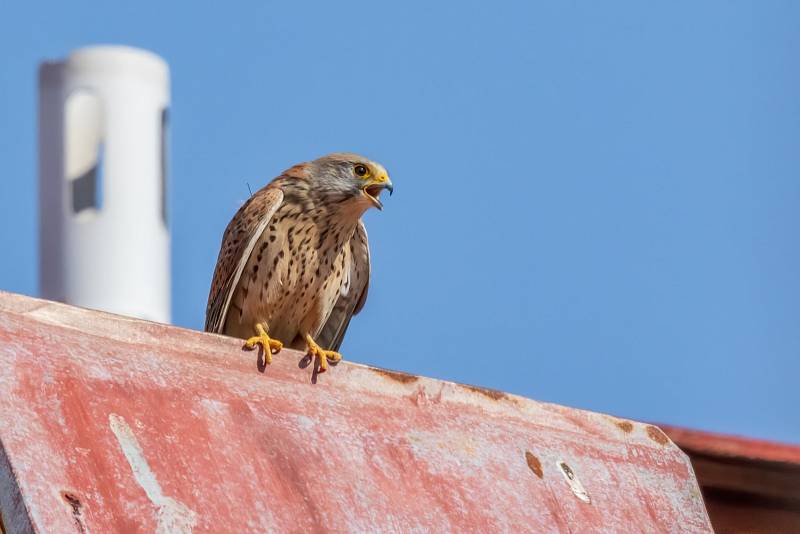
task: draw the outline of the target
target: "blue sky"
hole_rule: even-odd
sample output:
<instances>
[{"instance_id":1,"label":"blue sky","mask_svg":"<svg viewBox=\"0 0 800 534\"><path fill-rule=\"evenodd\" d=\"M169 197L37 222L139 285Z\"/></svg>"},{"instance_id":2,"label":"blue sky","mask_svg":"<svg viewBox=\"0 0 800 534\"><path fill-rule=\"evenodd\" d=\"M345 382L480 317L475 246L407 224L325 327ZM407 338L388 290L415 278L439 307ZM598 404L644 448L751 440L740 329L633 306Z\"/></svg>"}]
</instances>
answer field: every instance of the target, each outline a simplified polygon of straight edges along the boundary
<instances>
[{"instance_id":1,"label":"blue sky","mask_svg":"<svg viewBox=\"0 0 800 534\"><path fill-rule=\"evenodd\" d=\"M800 225L800 4L791 1L710 1L661 3L623 2L278 2L21 2L0 4L0 251L0 289L37 294L36 69L39 62L91 43L127 44L152 50L169 61L172 76L171 187L174 323L200 329L210 280L223 228L248 193L294 163L337 150L358 151L387 166L397 189L383 212L366 215L373 256L373 282L366 308L352 323L342 351L353 361L505 390L538 399L641 419L800 443L800 246L797 238Z\"/></svg>"}]
</instances>

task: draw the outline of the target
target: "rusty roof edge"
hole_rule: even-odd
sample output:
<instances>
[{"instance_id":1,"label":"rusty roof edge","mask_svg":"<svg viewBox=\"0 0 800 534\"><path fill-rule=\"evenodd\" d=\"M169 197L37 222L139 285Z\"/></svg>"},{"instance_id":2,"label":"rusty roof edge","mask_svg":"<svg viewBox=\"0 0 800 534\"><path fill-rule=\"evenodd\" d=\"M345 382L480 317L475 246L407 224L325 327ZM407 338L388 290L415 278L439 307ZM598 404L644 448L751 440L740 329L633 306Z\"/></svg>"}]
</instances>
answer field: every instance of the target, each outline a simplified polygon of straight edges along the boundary
<instances>
[{"instance_id":1,"label":"rusty roof edge","mask_svg":"<svg viewBox=\"0 0 800 534\"><path fill-rule=\"evenodd\" d=\"M638 422L584 409L568 407L483 387L415 375L376 367L351 361L342 361L331 373L344 371L348 376L348 385L373 394L390 394L408 397L418 403L446 401L476 406L499 415L509 416L509 408L521 418L535 418L538 424L563 432L590 433L594 438L662 449L671 449L690 465L685 453L656 425ZM230 348L241 343L233 338L69 305L52 301L0 291L0 311L23 316L55 326L77 330L83 333L123 343L140 342L164 344L163 331L167 330L178 337L170 345L180 347L174 351L177 357L191 356L208 363L208 343L215 344L226 350L212 351L212 356L219 365L230 365L242 362L235 359L243 353ZM588 428L569 414L578 411L595 424L595 428ZM303 356L302 352L285 349L284 352L297 355L299 361Z\"/></svg>"},{"instance_id":2,"label":"rusty roof edge","mask_svg":"<svg viewBox=\"0 0 800 534\"><path fill-rule=\"evenodd\" d=\"M594 437L610 441L619 441L623 437L628 444L631 438L636 438L637 444L672 448L678 453L685 456L684 452L656 425L627 419L608 414L528 398L523 396L483 387L446 380L408 374L354 362L345 362L354 369L402 382L400 393L423 393L429 395L439 395L437 402L446 401L478 406L489 411L508 416L507 407L515 409L520 417L534 417L539 425L565 432L571 431L562 424L548 424L546 419L555 414L569 420L565 415L571 412L579 413L587 417L597 424L598 429L574 428L573 433L584 433L588 430L600 430L612 429L619 434L614 435L601 432L593 432ZM418 385L416 391L408 387L412 377ZM364 389L374 390L373 386Z\"/></svg>"}]
</instances>

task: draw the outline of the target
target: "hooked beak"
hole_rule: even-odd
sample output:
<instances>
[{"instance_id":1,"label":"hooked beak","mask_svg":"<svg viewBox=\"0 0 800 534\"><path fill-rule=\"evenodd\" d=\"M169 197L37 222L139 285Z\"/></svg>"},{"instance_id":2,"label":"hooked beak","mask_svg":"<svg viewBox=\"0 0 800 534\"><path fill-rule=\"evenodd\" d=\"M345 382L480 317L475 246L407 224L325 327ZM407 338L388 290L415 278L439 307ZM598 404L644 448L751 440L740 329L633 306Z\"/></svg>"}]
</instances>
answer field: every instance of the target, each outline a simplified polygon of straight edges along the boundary
<instances>
[{"instance_id":1,"label":"hooked beak","mask_svg":"<svg viewBox=\"0 0 800 534\"><path fill-rule=\"evenodd\" d=\"M379 198L380 193L385 189L389 191L390 197L393 192L393 185L388 176L382 175L372 180L363 188L363 192L377 209L382 210L383 206Z\"/></svg>"}]
</instances>

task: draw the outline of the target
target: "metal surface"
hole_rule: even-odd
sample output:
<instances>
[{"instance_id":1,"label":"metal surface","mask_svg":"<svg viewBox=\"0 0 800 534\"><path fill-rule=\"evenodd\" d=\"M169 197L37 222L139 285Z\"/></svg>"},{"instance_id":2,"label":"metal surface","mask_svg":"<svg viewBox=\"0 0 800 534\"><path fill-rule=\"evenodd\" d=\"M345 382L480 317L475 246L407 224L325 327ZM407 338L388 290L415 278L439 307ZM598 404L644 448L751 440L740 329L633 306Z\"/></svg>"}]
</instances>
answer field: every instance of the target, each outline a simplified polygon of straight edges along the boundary
<instances>
[{"instance_id":1,"label":"metal surface","mask_svg":"<svg viewBox=\"0 0 800 534\"><path fill-rule=\"evenodd\" d=\"M800 445L794 445L744 437L702 431L665 425L660 426L668 435L674 441L684 450L690 450L698 454L706 454L721 457L749 459L759 461L792 464L800 467Z\"/></svg>"},{"instance_id":2,"label":"metal surface","mask_svg":"<svg viewBox=\"0 0 800 534\"><path fill-rule=\"evenodd\" d=\"M299 369L300 353L285 350L261 373L254 352L242 352L237 340L124 318L0 292L0 511L8 531L73 532L430 531L581 532L712 532L688 458L656 427L530 400L498 392L342 362L311 385L309 368Z\"/></svg>"}]
</instances>

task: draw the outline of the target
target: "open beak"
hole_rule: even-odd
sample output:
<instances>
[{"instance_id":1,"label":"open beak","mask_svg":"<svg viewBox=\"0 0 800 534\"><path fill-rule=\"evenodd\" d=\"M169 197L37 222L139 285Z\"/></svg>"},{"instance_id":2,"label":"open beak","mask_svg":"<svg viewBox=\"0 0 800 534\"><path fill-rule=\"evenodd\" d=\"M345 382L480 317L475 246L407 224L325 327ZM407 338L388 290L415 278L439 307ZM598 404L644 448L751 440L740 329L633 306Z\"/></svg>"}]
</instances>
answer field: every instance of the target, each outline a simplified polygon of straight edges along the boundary
<instances>
[{"instance_id":1,"label":"open beak","mask_svg":"<svg viewBox=\"0 0 800 534\"><path fill-rule=\"evenodd\" d=\"M393 193L393 184L386 175L380 176L371 181L363 188L363 192L375 206L380 210L384 208L379 198L380 194L384 189L388 190L390 195Z\"/></svg>"}]
</instances>

